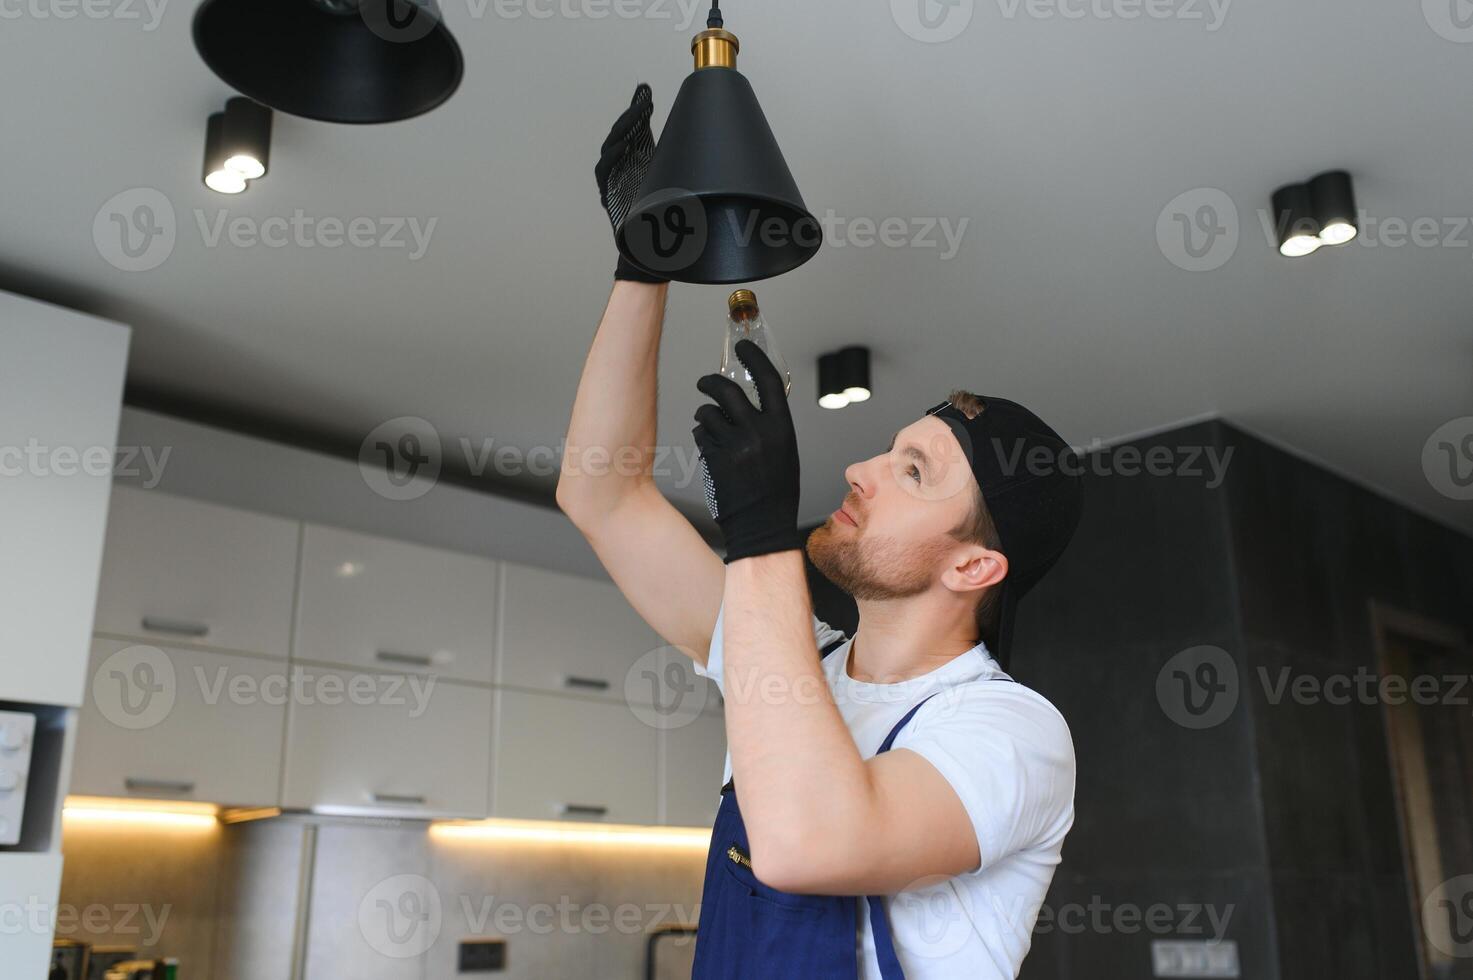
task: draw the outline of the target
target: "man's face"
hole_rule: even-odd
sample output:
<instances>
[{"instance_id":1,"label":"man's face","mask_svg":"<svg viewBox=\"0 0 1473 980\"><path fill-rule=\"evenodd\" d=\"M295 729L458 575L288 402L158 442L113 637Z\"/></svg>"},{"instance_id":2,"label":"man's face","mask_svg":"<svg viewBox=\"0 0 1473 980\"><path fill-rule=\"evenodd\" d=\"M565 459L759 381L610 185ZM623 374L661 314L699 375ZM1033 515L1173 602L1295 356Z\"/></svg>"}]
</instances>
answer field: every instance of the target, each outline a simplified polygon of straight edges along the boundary
<instances>
[{"instance_id":1,"label":"man's face","mask_svg":"<svg viewBox=\"0 0 1473 980\"><path fill-rule=\"evenodd\" d=\"M932 586L965 545L949 533L971 515L976 484L961 447L948 424L928 415L899 431L888 451L849 466L844 473L850 489L840 509L809 537L806 548L811 560L831 581L857 599L894 599L919 594Z\"/></svg>"}]
</instances>

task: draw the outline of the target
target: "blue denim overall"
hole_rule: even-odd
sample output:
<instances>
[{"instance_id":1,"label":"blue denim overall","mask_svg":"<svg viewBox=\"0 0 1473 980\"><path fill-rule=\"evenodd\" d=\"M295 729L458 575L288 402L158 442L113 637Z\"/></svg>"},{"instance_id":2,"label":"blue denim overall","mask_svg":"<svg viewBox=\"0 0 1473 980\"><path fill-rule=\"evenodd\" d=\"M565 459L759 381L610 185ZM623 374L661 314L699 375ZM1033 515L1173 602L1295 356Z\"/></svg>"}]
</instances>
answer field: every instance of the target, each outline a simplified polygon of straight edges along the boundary
<instances>
[{"instance_id":1,"label":"blue denim overall","mask_svg":"<svg viewBox=\"0 0 1473 980\"><path fill-rule=\"evenodd\" d=\"M733 785L729 782L722 790L722 801L717 815L707 861L691 980L858 980L857 897L784 893L762 883L752 874L748 839ZM904 974L897 959L882 896L866 897L878 961L883 980L902 980ZM888 751L899 732L930 696L911 708L889 732L876 754Z\"/></svg>"}]
</instances>

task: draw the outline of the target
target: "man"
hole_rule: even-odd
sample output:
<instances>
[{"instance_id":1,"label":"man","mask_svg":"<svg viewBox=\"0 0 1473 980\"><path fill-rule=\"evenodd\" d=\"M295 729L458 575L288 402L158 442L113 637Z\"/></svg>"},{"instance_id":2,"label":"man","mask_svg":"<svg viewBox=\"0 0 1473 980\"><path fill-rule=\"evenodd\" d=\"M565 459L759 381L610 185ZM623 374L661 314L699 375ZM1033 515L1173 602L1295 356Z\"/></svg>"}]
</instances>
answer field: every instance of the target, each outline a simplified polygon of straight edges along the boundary
<instances>
[{"instance_id":1,"label":"man","mask_svg":"<svg viewBox=\"0 0 1473 980\"><path fill-rule=\"evenodd\" d=\"M1077 465L1064 442L1036 416L1011 402L959 392L899 431L887 451L847 467L848 495L805 545L816 566L859 602L859 629L847 639L812 616L797 529L800 459L781 377L757 347L744 341L737 350L758 388L760 410L728 379L709 374L696 387L714 400L696 410L694 437L708 469L726 550L723 563L657 489L649 472L656 441L656 372L667 283L620 256L613 290L587 358L572 414L557 502L589 541L634 608L724 691L729 752L721 805L707 864L693 975L699 978L1000 978L1016 976L1073 816L1074 756L1066 723L1046 700L1009 679L991 653L1006 647L1016 600L1057 560L1077 524L1080 503ZM616 224L649 158L649 89L642 85L607 139L596 171L604 203ZM579 455L596 447L641 468L579 466Z\"/></svg>"}]
</instances>

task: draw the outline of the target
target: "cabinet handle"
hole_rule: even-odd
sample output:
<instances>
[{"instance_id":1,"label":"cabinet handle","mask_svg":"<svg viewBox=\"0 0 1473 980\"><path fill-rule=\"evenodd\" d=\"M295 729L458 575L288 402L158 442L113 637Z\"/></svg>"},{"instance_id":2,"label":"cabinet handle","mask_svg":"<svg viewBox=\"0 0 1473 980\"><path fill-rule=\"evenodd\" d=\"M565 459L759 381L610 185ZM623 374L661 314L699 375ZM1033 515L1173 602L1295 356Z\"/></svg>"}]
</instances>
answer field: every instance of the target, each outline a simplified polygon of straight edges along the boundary
<instances>
[{"instance_id":1,"label":"cabinet handle","mask_svg":"<svg viewBox=\"0 0 1473 980\"><path fill-rule=\"evenodd\" d=\"M376 652L376 659L384 662L426 667L432 666L433 662L431 657L427 655L381 650Z\"/></svg>"},{"instance_id":2,"label":"cabinet handle","mask_svg":"<svg viewBox=\"0 0 1473 980\"><path fill-rule=\"evenodd\" d=\"M561 816L583 816L598 817L605 816L608 812L609 807L602 805L597 805L570 803L563 803L558 807Z\"/></svg>"},{"instance_id":3,"label":"cabinet handle","mask_svg":"<svg viewBox=\"0 0 1473 980\"><path fill-rule=\"evenodd\" d=\"M597 690L607 690L611 684L606 679L571 675L566 675L564 679L564 687Z\"/></svg>"},{"instance_id":4,"label":"cabinet handle","mask_svg":"<svg viewBox=\"0 0 1473 980\"><path fill-rule=\"evenodd\" d=\"M207 624L201 622L171 619L163 617L144 616L141 621L142 628L147 631L165 633L182 636L193 637L204 637L210 632Z\"/></svg>"},{"instance_id":5,"label":"cabinet handle","mask_svg":"<svg viewBox=\"0 0 1473 980\"><path fill-rule=\"evenodd\" d=\"M427 801L426 797L422 795L406 795L374 792L372 796L374 803L419 806L426 805Z\"/></svg>"},{"instance_id":6,"label":"cabinet handle","mask_svg":"<svg viewBox=\"0 0 1473 980\"><path fill-rule=\"evenodd\" d=\"M126 777L124 781L125 788L131 792L159 791L180 794L190 794L195 791L195 781L179 781Z\"/></svg>"}]
</instances>

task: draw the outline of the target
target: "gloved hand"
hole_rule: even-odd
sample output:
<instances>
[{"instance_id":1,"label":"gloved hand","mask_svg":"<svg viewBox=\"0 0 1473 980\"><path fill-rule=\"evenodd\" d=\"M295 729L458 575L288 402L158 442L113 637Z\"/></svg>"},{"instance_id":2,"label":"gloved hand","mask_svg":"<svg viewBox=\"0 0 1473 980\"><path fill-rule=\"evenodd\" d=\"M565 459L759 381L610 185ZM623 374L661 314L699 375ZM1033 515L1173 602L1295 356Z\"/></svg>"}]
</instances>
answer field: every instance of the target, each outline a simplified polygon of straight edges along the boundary
<instances>
[{"instance_id":1,"label":"gloved hand","mask_svg":"<svg viewBox=\"0 0 1473 980\"><path fill-rule=\"evenodd\" d=\"M749 340L740 340L734 351L753 378L762 408L755 408L737 383L719 374L709 374L698 380L697 388L716 402L704 404L695 411L694 437L710 477L715 496L714 514L727 542L726 562L768 553L801 548L802 542L797 529L799 494L799 460L796 436L781 375L761 349Z\"/></svg>"},{"instance_id":2,"label":"gloved hand","mask_svg":"<svg viewBox=\"0 0 1473 980\"><path fill-rule=\"evenodd\" d=\"M639 83L629 106L616 120L601 148L599 160L595 167L595 177L599 188L600 198L614 228L618 227L634 204L653 157L655 145L649 123L652 110L652 92L649 84ZM668 283L668 278L650 273L633 264L621 252L614 278L650 283Z\"/></svg>"}]
</instances>

